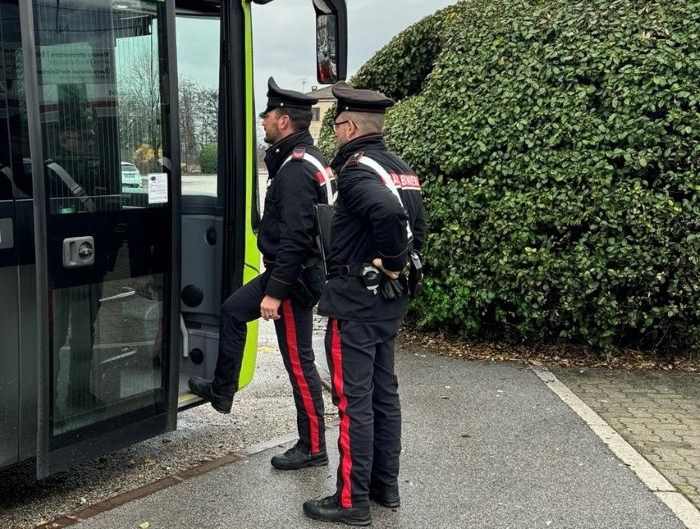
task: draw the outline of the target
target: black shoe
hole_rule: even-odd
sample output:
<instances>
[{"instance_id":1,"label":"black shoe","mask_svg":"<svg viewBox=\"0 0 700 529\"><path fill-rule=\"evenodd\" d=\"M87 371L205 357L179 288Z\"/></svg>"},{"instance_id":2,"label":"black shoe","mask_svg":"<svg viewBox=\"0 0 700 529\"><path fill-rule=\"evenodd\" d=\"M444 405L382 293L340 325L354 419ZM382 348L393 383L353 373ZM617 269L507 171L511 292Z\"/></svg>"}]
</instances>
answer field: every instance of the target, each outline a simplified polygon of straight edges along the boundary
<instances>
[{"instance_id":1,"label":"black shoe","mask_svg":"<svg viewBox=\"0 0 700 529\"><path fill-rule=\"evenodd\" d=\"M389 486L378 484L370 484L369 498L382 506L389 508L396 508L400 507L400 498L398 486L399 485Z\"/></svg>"},{"instance_id":2,"label":"black shoe","mask_svg":"<svg viewBox=\"0 0 700 529\"><path fill-rule=\"evenodd\" d=\"M305 515L311 519L330 522L342 523L354 526L367 526L371 524L371 517L369 507L363 507L343 508L338 504L336 495L332 495L318 500L309 500L303 504L303 508Z\"/></svg>"},{"instance_id":3,"label":"black shoe","mask_svg":"<svg viewBox=\"0 0 700 529\"><path fill-rule=\"evenodd\" d=\"M191 392L205 400L210 402L213 408L217 411L223 414L229 414L232 408L233 396L230 397L218 394L214 391L211 381L198 377L189 378L188 384Z\"/></svg>"},{"instance_id":4,"label":"black shoe","mask_svg":"<svg viewBox=\"0 0 700 529\"><path fill-rule=\"evenodd\" d=\"M325 450L313 455L311 454L297 442L294 446L282 454L278 455L272 457L271 462L272 466L280 470L295 470L307 467L323 466L328 464L327 454Z\"/></svg>"}]
</instances>

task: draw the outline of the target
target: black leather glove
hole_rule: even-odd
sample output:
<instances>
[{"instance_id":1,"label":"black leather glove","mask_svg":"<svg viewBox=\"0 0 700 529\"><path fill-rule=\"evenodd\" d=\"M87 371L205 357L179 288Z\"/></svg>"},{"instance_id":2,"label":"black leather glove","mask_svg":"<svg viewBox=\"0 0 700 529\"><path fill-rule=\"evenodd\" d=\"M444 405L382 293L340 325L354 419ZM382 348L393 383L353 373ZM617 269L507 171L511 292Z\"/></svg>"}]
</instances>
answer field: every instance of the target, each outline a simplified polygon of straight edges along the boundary
<instances>
[{"instance_id":1,"label":"black leather glove","mask_svg":"<svg viewBox=\"0 0 700 529\"><path fill-rule=\"evenodd\" d=\"M404 287L399 279L392 279L385 275L383 275L382 282L380 287L380 291L383 298L390 301L400 298L404 292Z\"/></svg>"}]
</instances>

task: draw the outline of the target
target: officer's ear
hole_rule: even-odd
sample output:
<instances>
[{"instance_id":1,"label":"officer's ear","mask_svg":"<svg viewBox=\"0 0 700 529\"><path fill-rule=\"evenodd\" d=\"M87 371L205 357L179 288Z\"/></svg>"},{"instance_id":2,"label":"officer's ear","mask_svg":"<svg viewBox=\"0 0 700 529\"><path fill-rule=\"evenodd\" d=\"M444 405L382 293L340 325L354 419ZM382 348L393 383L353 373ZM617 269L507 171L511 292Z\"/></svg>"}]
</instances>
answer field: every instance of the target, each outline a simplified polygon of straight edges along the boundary
<instances>
[{"instance_id":1,"label":"officer's ear","mask_svg":"<svg viewBox=\"0 0 700 529\"><path fill-rule=\"evenodd\" d=\"M348 120L348 125L349 129L348 132L350 137L356 137L360 135L360 128L358 124L353 120Z\"/></svg>"},{"instance_id":2,"label":"officer's ear","mask_svg":"<svg viewBox=\"0 0 700 529\"><path fill-rule=\"evenodd\" d=\"M287 129L291 127L292 127L292 125L290 117L288 114L284 113L285 114L278 114L278 128L283 129Z\"/></svg>"}]
</instances>

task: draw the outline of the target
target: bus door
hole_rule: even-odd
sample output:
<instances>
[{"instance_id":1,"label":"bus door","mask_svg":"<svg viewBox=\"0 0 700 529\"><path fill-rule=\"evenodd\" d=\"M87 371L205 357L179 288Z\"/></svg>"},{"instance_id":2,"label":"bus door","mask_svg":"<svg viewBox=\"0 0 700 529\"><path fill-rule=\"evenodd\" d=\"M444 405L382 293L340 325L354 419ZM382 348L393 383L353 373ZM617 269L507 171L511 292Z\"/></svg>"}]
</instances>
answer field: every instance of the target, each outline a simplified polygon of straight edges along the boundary
<instances>
[{"instance_id":1,"label":"bus door","mask_svg":"<svg viewBox=\"0 0 700 529\"><path fill-rule=\"evenodd\" d=\"M11 65L6 66L6 61L11 61L17 46L12 45L13 37L19 37L18 28L14 27L12 21L17 25L18 14L16 1L0 0L0 289L2 304L0 319L0 425L0 468L18 461L20 433L19 414L20 409L19 396L20 373L19 354L19 319L18 258L16 240L15 190L11 139L9 135L9 121L11 113L8 91L12 89L9 85Z\"/></svg>"},{"instance_id":2,"label":"bus door","mask_svg":"<svg viewBox=\"0 0 700 529\"><path fill-rule=\"evenodd\" d=\"M184 354L180 374L181 406L185 407L199 400L188 393L187 381L192 375L213 379L218 354L221 304L231 292L260 273L260 260L253 231L259 215L253 90L251 6L248 1L223 3L198 0L178 0L177 41L181 154L182 158L182 258L181 327ZM318 79L324 83L332 83L345 78L347 67L347 14L344 0L314 0L310 5L316 12ZM248 324L247 342L239 380L239 388L249 383L254 374L257 339L257 322ZM262 5L270 0L255 0Z\"/></svg>"},{"instance_id":3,"label":"bus door","mask_svg":"<svg viewBox=\"0 0 700 529\"><path fill-rule=\"evenodd\" d=\"M179 166L174 94L174 33L174 3L162 0L20 0L26 93L34 193L40 376L38 403L37 472L40 478L83 460L175 428L177 410L179 255Z\"/></svg>"},{"instance_id":4,"label":"bus door","mask_svg":"<svg viewBox=\"0 0 700 529\"><path fill-rule=\"evenodd\" d=\"M255 154L253 148L254 123L252 93L252 71L245 66L252 60L252 48L245 46L251 40L250 5L246 2L215 2L178 0L177 41L181 161L182 165L182 249L181 332L183 347L180 376L181 409L200 401L188 392L187 381L192 376L213 378L219 348L220 306L231 292L259 274L260 261L252 228L257 211L254 171ZM257 322L249 324L244 358L238 386L243 387L252 379L257 347Z\"/></svg>"},{"instance_id":5,"label":"bus door","mask_svg":"<svg viewBox=\"0 0 700 529\"><path fill-rule=\"evenodd\" d=\"M194 396L188 395L187 380L192 376L212 377L218 353L220 308L222 299L225 200L219 180L219 125L221 10L218 3L178 1L176 24L178 68L178 86L181 165L182 169L181 192L182 265L180 330L183 344L179 384L181 406L185 407L198 401Z\"/></svg>"}]
</instances>

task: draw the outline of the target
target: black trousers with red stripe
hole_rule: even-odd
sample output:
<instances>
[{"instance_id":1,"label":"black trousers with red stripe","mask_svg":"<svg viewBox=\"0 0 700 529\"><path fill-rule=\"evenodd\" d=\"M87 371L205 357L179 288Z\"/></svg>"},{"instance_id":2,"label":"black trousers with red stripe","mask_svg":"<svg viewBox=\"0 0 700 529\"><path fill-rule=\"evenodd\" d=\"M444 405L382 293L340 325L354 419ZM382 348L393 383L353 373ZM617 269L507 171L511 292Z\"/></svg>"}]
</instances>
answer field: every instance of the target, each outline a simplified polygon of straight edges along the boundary
<instances>
[{"instance_id":1,"label":"black trousers with red stripe","mask_svg":"<svg viewBox=\"0 0 700 529\"><path fill-rule=\"evenodd\" d=\"M398 480L401 445L401 413L397 379L394 368L394 342L401 320L370 322L343 321L329 319L326 335L326 352L331 373L334 401L339 411L340 421L338 445L340 454L337 482L337 492L340 505L347 508L367 505L370 484L389 486L397 485Z\"/></svg>"},{"instance_id":2,"label":"black trousers with red stripe","mask_svg":"<svg viewBox=\"0 0 700 529\"><path fill-rule=\"evenodd\" d=\"M314 362L315 358L312 346L313 320L313 309L300 307L293 299L285 299L280 308L280 319L275 321L276 332L282 357L292 385L297 414L297 422L300 442L313 454L325 450L324 410L321 381ZM260 305L264 295L268 272L235 291L223 304L221 316L221 335L213 388L219 394L232 395L237 391L247 332L247 322L260 318Z\"/></svg>"}]
</instances>

